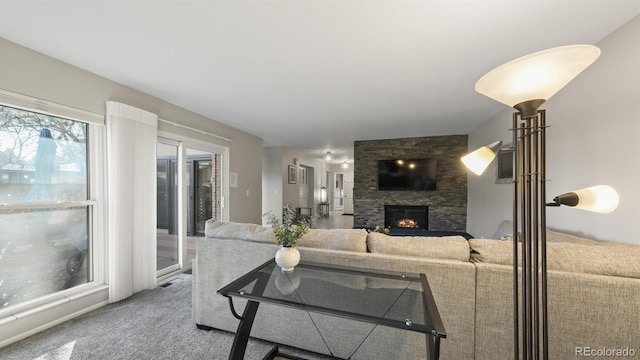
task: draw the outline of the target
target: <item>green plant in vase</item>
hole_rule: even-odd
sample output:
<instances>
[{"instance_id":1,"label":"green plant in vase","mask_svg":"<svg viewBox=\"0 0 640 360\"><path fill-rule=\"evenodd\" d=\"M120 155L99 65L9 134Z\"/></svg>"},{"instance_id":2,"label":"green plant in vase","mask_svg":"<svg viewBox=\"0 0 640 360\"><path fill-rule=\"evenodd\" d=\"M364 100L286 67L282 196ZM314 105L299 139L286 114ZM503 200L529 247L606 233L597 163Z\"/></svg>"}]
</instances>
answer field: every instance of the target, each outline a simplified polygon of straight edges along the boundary
<instances>
[{"instance_id":1,"label":"green plant in vase","mask_svg":"<svg viewBox=\"0 0 640 360\"><path fill-rule=\"evenodd\" d=\"M299 263L300 255L297 246L301 237L309 231L309 222L304 218L296 221L296 212L288 205L283 208L282 220L278 219L273 212L269 212L264 215L267 219L267 223L272 226L276 243L281 246L275 257L276 263L285 271L292 271L295 266Z\"/></svg>"}]
</instances>

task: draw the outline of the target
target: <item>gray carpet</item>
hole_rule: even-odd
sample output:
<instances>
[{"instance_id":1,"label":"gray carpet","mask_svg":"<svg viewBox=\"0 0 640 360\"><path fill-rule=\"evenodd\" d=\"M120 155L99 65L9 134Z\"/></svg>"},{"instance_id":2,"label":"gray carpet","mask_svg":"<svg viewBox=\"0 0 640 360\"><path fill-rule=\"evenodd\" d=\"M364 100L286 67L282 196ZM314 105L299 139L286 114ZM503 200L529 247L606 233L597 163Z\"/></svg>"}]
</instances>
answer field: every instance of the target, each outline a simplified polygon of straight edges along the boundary
<instances>
[{"instance_id":1,"label":"gray carpet","mask_svg":"<svg viewBox=\"0 0 640 360\"><path fill-rule=\"evenodd\" d=\"M8 346L0 349L0 359L31 360L120 359L227 359L233 340L234 334L217 330L207 331L197 329L191 317L191 274L182 274L167 286L141 292L124 301L109 305ZM272 343L254 339L250 339L245 359L261 359L273 347ZM287 352L310 359L327 359L327 357L307 353L297 349L282 347Z\"/></svg>"}]
</instances>

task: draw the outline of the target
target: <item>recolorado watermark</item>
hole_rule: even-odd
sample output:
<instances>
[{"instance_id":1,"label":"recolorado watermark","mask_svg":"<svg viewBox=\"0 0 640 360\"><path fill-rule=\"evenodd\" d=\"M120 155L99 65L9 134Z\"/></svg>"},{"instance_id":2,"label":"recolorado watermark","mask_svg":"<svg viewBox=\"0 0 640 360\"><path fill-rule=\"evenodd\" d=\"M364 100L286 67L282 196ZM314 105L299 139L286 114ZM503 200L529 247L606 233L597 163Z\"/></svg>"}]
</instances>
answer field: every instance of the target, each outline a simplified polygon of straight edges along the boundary
<instances>
[{"instance_id":1,"label":"recolorado watermark","mask_svg":"<svg viewBox=\"0 0 640 360\"><path fill-rule=\"evenodd\" d=\"M583 347L575 346L575 357L596 357L600 358L605 357L619 358L624 357L635 357L637 352L634 348L627 347L621 348L614 348L602 347L598 348L590 347Z\"/></svg>"}]
</instances>

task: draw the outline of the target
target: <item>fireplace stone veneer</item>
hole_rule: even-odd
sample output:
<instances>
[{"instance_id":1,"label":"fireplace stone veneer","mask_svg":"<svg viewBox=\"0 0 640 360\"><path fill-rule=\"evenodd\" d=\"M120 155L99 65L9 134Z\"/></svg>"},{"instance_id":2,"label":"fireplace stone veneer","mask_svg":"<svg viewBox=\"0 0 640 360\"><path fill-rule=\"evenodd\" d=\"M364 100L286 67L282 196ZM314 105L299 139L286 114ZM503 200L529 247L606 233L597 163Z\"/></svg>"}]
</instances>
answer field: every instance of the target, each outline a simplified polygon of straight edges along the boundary
<instances>
[{"instance_id":1,"label":"fireplace stone veneer","mask_svg":"<svg viewBox=\"0 0 640 360\"><path fill-rule=\"evenodd\" d=\"M428 206L428 223L427 228L431 231L466 231L467 197L467 172L459 158L468 152L468 135L445 136L359 141L354 142L354 190L353 194L354 208L354 226L372 228L385 225L384 209L385 205ZM378 190L378 174L377 161L387 159L425 159L434 157L437 162L436 190L422 191L408 191Z\"/></svg>"}]
</instances>

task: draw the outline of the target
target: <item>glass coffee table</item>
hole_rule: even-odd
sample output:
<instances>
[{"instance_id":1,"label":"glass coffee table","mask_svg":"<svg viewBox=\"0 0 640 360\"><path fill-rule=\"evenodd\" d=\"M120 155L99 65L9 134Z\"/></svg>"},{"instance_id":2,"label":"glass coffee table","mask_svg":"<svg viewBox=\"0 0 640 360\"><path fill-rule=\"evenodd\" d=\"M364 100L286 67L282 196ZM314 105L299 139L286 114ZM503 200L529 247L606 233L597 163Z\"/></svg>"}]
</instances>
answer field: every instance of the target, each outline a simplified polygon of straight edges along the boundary
<instances>
[{"instance_id":1,"label":"glass coffee table","mask_svg":"<svg viewBox=\"0 0 640 360\"><path fill-rule=\"evenodd\" d=\"M250 332L260 303L267 303L333 316L425 334L426 340L425 358L435 360L439 358L440 339L446 338L446 333L425 274L405 274L394 272L307 262L301 262L292 272L284 272L272 259L217 291L229 299L231 313L240 320L229 358L235 360L243 359ZM242 317L237 313L233 305L234 297L248 300ZM350 291L317 291L318 288L326 289L339 288L341 284L350 287ZM270 352L271 358L278 356L298 359L278 353L277 347ZM356 283L362 286L352 286Z\"/></svg>"}]
</instances>

